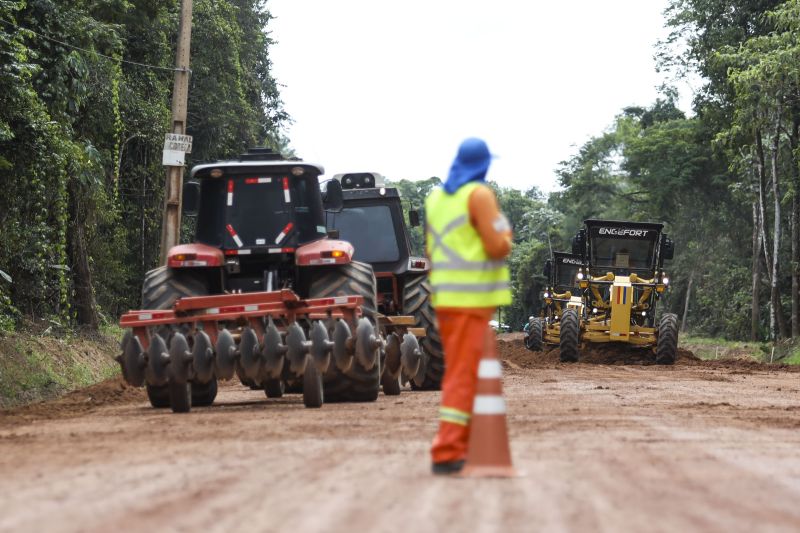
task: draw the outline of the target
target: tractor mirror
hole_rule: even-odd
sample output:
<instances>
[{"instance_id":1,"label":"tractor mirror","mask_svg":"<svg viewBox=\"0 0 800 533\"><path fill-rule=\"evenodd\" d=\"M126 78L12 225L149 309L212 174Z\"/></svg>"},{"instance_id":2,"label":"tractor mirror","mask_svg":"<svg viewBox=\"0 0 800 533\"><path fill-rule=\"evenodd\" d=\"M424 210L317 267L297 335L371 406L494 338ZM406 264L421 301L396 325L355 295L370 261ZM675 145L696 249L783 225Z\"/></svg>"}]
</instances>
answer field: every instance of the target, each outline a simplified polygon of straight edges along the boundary
<instances>
[{"instance_id":1,"label":"tractor mirror","mask_svg":"<svg viewBox=\"0 0 800 533\"><path fill-rule=\"evenodd\" d=\"M410 226L412 227L416 227L420 226L420 219L419 212L413 209L408 212Z\"/></svg>"},{"instance_id":2,"label":"tractor mirror","mask_svg":"<svg viewBox=\"0 0 800 533\"><path fill-rule=\"evenodd\" d=\"M661 243L661 251L660 255L662 260L672 260L674 255L674 242L667 235L663 235Z\"/></svg>"},{"instance_id":3,"label":"tractor mirror","mask_svg":"<svg viewBox=\"0 0 800 533\"><path fill-rule=\"evenodd\" d=\"M327 181L323 200L325 210L333 212L340 212L343 208L343 195L341 183L337 180L334 179Z\"/></svg>"},{"instance_id":4,"label":"tractor mirror","mask_svg":"<svg viewBox=\"0 0 800 533\"><path fill-rule=\"evenodd\" d=\"M552 261L550 260L546 260L544 265L543 274L546 280L550 281L552 270Z\"/></svg>"},{"instance_id":5,"label":"tractor mirror","mask_svg":"<svg viewBox=\"0 0 800 533\"><path fill-rule=\"evenodd\" d=\"M183 187L182 198L183 214L187 216L196 216L199 210L200 190L200 183L196 181L189 181L184 183Z\"/></svg>"}]
</instances>

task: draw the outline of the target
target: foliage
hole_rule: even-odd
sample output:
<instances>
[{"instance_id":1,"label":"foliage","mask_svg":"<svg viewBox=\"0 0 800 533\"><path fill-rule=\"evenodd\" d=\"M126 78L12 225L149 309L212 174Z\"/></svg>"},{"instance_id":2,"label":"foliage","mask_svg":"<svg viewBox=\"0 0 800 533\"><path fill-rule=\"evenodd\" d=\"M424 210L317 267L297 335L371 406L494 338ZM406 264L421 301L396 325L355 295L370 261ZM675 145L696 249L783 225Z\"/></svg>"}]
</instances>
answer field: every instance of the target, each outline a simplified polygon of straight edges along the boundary
<instances>
[{"instance_id":1,"label":"foliage","mask_svg":"<svg viewBox=\"0 0 800 533\"><path fill-rule=\"evenodd\" d=\"M136 307L143 273L154 266L158 253L165 172L159 161L164 132L169 130L173 50L178 27L179 1L127 0L0 0L0 75L0 177L5 192L0 199L0 266L13 277L14 284L0 284L0 328L6 329L19 316L57 317L60 322L97 326L103 321L112 321L125 308ZM265 0L195 0L188 133L196 137L192 157L201 160L234 155L250 145L286 146L287 141L280 130L287 121L269 59L270 40L265 29L271 19Z\"/></svg>"}]
</instances>

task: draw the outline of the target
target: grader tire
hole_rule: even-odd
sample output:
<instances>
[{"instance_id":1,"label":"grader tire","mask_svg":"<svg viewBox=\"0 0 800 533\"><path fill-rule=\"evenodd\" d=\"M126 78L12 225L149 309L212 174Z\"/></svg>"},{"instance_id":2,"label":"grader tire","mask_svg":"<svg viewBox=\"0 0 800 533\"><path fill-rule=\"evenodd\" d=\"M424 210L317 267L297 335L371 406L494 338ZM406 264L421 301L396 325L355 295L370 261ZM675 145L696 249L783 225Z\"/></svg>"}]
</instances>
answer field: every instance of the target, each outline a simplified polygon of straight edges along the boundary
<instances>
[{"instance_id":1,"label":"grader tire","mask_svg":"<svg viewBox=\"0 0 800 533\"><path fill-rule=\"evenodd\" d=\"M533 351L541 351L543 344L543 321L539 318L534 318L530 325L528 335L525 339L525 345L528 350Z\"/></svg>"},{"instance_id":2,"label":"grader tire","mask_svg":"<svg viewBox=\"0 0 800 533\"><path fill-rule=\"evenodd\" d=\"M560 322L560 362L577 362L579 359L579 333L580 329L579 318L576 310L572 309L567 309L562 315Z\"/></svg>"},{"instance_id":3,"label":"grader tire","mask_svg":"<svg viewBox=\"0 0 800 533\"><path fill-rule=\"evenodd\" d=\"M656 347L656 363L663 365L671 365L675 363L677 356L678 330L677 314L667 313L662 316L658 326L658 335Z\"/></svg>"},{"instance_id":4,"label":"grader tire","mask_svg":"<svg viewBox=\"0 0 800 533\"><path fill-rule=\"evenodd\" d=\"M424 275L408 280L404 289L403 300L403 314L416 316L417 321L416 326L426 329L426 336L420 339L420 346L427 356L427 364L425 368L425 378L421 386L416 386L412 380L411 385L414 390L436 390L440 389L445 366L442 343L434 310L431 304L431 296L432 290Z\"/></svg>"},{"instance_id":5,"label":"grader tire","mask_svg":"<svg viewBox=\"0 0 800 533\"><path fill-rule=\"evenodd\" d=\"M312 282L309 293L309 298L318 298L353 295L363 296L362 310L365 317L375 324L374 316L377 306L377 287L372 265L354 261L348 264L322 270ZM367 370L354 358L352 365L346 372L342 372L335 364L331 364L323 377L325 402L371 402L377 399L381 385L381 366L379 361L371 369Z\"/></svg>"}]
</instances>

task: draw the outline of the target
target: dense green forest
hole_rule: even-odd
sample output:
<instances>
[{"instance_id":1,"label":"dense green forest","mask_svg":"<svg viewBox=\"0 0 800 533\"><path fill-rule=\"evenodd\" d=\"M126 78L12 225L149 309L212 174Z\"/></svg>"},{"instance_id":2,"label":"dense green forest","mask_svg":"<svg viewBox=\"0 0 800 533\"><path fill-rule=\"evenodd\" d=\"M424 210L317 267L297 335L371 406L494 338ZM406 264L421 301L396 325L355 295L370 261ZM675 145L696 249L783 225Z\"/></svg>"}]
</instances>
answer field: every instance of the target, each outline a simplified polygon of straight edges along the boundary
<instances>
[{"instance_id":1,"label":"dense green forest","mask_svg":"<svg viewBox=\"0 0 800 533\"><path fill-rule=\"evenodd\" d=\"M22 317L44 319L61 326L84 325L95 328L103 321L114 321L121 311L137 306L143 273L157 264L165 173L160 161L164 135L168 130L180 0L0 0L0 178L3 190L0 202L0 329L9 328ZM188 133L194 136L193 152L187 163L237 154L250 145L269 145L279 149L287 144L280 132L287 119L271 69L269 36L264 31L271 19L264 0L194 0Z\"/></svg>"},{"instance_id":2,"label":"dense green forest","mask_svg":"<svg viewBox=\"0 0 800 533\"><path fill-rule=\"evenodd\" d=\"M656 47L658 68L674 79L697 74L703 81L688 116L676 106L677 92L667 83L658 101L619 110L606 131L599 132L557 169L560 190L547 196L535 188L523 191L497 187L501 207L513 222L515 245L511 260L515 300L503 319L517 328L538 309L543 282L541 270L550 250L569 250L572 236L585 217L663 221L676 244L676 257L667 268L673 283L665 303L692 332L736 339L781 339L799 336L800 251L800 0L672 0L664 16L671 35ZM0 0L0 259L0 329L10 329L24 317L45 320L67 327L113 322L121 311L137 305L142 274L157 263L164 178L160 149L167 129L179 0ZM288 121L270 65L267 0L195 0L188 133L194 136L193 161L234 155L254 144L289 150L282 128ZM397 183L407 200L416 207L439 179Z\"/></svg>"},{"instance_id":3,"label":"dense green forest","mask_svg":"<svg viewBox=\"0 0 800 533\"><path fill-rule=\"evenodd\" d=\"M505 321L519 329L528 315L538 313L544 281L541 270L550 249L570 251L572 236L587 217L666 222L666 230L676 242L676 258L666 267L673 282L664 306L679 315L685 328L696 333L738 339L782 339L799 336L798 303L800 296L800 166L800 1L756 0L673 0L664 16L671 35L657 47L657 66L675 80L694 73L705 81L693 100L693 113L689 117L676 106L677 91L666 84L659 99L646 107L633 106L620 110L606 131L599 132L557 169L560 191L546 196L535 188L524 191L497 187L501 207L513 223L515 245L511 259L514 304L504 312ZM401 182L400 187L417 205L438 179L421 182Z\"/></svg>"}]
</instances>

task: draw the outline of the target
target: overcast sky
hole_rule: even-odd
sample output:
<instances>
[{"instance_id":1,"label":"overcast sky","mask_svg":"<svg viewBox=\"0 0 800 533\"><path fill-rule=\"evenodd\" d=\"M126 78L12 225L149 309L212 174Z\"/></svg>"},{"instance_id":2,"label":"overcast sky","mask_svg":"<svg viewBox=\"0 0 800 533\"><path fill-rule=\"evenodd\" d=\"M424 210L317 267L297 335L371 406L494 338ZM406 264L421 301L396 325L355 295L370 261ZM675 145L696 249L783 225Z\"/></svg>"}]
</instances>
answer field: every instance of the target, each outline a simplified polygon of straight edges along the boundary
<instances>
[{"instance_id":1,"label":"overcast sky","mask_svg":"<svg viewBox=\"0 0 800 533\"><path fill-rule=\"evenodd\" d=\"M363 0L269 0L268 6L275 19L271 22L273 74L281 84L285 108L295 121L288 131L292 146L303 159L323 164L327 177L339 172L377 171L392 179L422 179L434 176L445 177L460 140L470 136L483 137L497 158L487 176L503 185L526 189L534 184L547 192L558 188L554 170L592 136L602 133L624 106L651 104L663 77L654 71L654 43L665 34L662 12L668 0L577 0L545 3L504 0L481 2L470 0L406 0L400 3ZM687 108L691 97L680 103Z\"/></svg>"}]
</instances>

